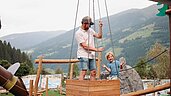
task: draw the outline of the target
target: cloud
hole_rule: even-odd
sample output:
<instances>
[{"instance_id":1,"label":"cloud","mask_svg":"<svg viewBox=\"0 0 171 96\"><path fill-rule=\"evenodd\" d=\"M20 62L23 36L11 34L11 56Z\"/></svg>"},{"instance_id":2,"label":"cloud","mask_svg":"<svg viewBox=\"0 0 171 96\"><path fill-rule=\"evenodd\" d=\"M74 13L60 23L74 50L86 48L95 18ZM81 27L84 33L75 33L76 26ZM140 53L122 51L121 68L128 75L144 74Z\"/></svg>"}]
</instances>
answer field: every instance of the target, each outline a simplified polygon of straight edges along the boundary
<instances>
[{"instance_id":1,"label":"cloud","mask_svg":"<svg viewBox=\"0 0 171 96\"><path fill-rule=\"evenodd\" d=\"M57 30L68 30L73 29L74 25L77 6L77 2L78 0L0 0L0 16L2 23L2 28L0 31L0 37L6 35L14 33L19 33L35 31L45 31L52 30L50 31ZM109 15L110 15L132 8L142 8L148 6L149 6L153 3L147 0L118 0L120 1L112 0L106 0L108 5L107 4ZM88 9L89 4L88 0L79 0L79 7L78 12L77 25L78 27L80 25L80 21L82 17L89 14L89 7ZM104 0L99 0L100 5L100 9L102 17L106 16L106 12ZM95 0L95 13L97 18L99 18L99 16L97 4L97 0ZM91 15L93 14L92 11L93 9L92 5L93 3L91 1Z\"/></svg>"}]
</instances>

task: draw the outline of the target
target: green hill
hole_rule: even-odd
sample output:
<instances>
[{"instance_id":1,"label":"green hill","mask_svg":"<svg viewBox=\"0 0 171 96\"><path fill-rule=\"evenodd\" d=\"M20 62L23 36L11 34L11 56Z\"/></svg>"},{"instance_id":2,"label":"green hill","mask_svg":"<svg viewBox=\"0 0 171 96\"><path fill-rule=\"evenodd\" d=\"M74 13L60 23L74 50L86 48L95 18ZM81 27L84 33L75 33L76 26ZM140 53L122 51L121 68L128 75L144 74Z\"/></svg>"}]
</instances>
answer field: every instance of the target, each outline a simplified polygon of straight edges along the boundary
<instances>
[{"instance_id":1,"label":"green hill","mask_svg":"<svg viewBox=\"0 0 171 96\"><path fill-rule=\"evenodd\" d=\"M156 15L157 11L157 7L155 5L142 9L132 9L110 16L110 23L112 32L111 33L113 34L110 34L107 19L106 17L102 18L103 24L104 22L103 33L103 40L98 41L95 43L97 43L101 46L105 46L105 52L104 50L102 59L103 63L107 63L104 57L104 54L108 51L113 49L114 47L114 51L117 57L118 60L123 55L126 59L128 64L132 66L137 63L138 59L144 56L149 49L155 42L159 42L165 46L169 47L169 41L168 22L168 18L167 16L163 17L157 17ZM40 55L44 55L46 59L51 58L59 59L70 58L70 55L72 58L76 58L76 51L77 47L76 42L73 38L74 36L74 32L75 31L71 30L67 32L56 37L39 44L30 49L32 53L33 61L36 57ZM65 71L69 69L65 65L61 65L64 69ZM53 64L45 67L56 68ZM111 38L109 37L113 36L112 40L114 45L112 48ZM98 21L97 19L96 23L96 25ZM71 46L73 43L73 47Z\"/></svg>"}]
</instances>

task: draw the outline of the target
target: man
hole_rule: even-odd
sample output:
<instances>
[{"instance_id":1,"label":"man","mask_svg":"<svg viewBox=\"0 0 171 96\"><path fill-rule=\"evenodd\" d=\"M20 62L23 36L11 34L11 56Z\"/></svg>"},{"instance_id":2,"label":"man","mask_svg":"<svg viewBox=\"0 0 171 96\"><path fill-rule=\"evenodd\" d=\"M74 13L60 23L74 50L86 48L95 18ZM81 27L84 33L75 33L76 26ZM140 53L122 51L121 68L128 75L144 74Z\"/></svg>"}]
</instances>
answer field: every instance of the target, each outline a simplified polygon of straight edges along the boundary
<instances>
[{"instance_id":1,"label":"man","mask_svg":"<svg viewBox=\"0 0 171 96\"><path fill-rule=\"evenodd\" d=\"M100 20L99 25L99 32L97 33L92 29L90 28L92 24L93 26L94 24L89 16L85 16L82 20L82 24L81 26L75 34L75 38L76 38L78 44L77 57L79 59L81 67L81 71L80 73L79 80L84 80L84 78L88 69L90 70L90 80L95 80L96 75L96 71L95 56L95 52L100 52L104 50L104 48L103 47L97 48L95 48L94 39L94 37L99 38L99 39L102 38L102 23Z\"/></svg>"}]
</instances>

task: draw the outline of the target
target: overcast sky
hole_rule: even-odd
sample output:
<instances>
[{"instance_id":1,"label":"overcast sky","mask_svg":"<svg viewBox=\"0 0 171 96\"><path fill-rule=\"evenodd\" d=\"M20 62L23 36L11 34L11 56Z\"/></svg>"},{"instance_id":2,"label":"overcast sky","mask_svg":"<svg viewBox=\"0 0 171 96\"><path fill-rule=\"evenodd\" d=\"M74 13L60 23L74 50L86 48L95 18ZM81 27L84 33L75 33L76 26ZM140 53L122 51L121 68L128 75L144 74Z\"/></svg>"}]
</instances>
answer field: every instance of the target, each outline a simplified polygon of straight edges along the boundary
<instances>
[{"instance_id":1,"label":"overcast sky","mask_svg":"<svg viewBox=\"0 0 171 96\"><path fill-rule=\"evenodd\" d=\"M0 37L11 34L38 31L46 31L65 30L70 30L74 28L75 17L76 13L77 4L78 0L0 0L0 16L2 25L2 29L0 31ZM122 11L134 8L138 8L139 9L144 8L157 3L147 0L106 0L108 9L109 15L112 15ZM79 26L82 17L88 15L89 12L89 0L79 0L79 5L77 22L77 26ZM106 17L106 10L104 0L99 0L100 10L101 15L102 17ZM99 13L97 0L94 0L95 2L95 14L97 19L100 18ZM91 13L90 17L92 15L93 9L90 9ZM91 0L90 4L92 5L93 4L92 0Z\"/></svg>"}]
</instances>

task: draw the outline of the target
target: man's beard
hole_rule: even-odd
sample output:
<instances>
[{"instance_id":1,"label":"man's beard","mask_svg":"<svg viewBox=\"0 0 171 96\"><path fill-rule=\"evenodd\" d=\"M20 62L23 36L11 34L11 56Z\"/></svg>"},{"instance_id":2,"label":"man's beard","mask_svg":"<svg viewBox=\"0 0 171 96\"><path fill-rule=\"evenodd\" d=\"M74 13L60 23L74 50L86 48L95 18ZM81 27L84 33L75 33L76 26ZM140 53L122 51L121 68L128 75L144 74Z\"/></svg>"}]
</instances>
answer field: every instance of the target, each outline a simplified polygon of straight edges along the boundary
<instances>
[{"instance_id":1,"label":"man's beard","mask_svg":"<svg viewBox=\"0 0 171 96\"><path fill-rule=\"evenodd\" d=\"M84 28L84 30L88 30L90 28Z\"/></svg>"}]
</instances>

